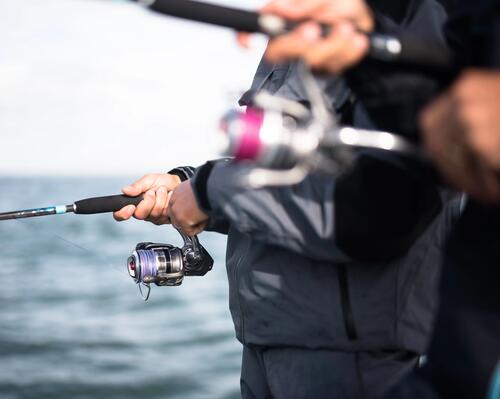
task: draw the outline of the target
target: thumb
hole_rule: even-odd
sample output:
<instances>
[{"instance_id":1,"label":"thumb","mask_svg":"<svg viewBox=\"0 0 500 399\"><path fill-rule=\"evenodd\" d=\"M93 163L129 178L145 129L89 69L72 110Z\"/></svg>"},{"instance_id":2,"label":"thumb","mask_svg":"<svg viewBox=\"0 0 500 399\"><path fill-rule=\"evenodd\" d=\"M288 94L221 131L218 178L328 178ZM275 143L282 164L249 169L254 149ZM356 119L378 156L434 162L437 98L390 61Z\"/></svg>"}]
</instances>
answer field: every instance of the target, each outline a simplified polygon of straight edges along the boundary
<instances>
[{"instance_id":1,"label":"thumb","mask_svg":"<svg viewBox=\"0 0 500 399\"><path fill-rule=\"evenodd\" d=\"M126 195L131 196L136 196L146 192L154 186L155 178L151 175L145 175L140 179L133 183L122 188L122 192Z\"/></svg>"}]
</instances>

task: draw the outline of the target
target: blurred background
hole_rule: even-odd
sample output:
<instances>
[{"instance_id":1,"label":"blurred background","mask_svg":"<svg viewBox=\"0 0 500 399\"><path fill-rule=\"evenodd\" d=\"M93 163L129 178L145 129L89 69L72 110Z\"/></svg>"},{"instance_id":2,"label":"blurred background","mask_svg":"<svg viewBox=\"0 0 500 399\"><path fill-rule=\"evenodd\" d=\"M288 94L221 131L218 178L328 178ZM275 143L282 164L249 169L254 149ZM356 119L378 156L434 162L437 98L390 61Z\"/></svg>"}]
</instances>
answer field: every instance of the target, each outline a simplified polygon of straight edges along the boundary
<instances>
[{"instance_id":1,"label":"blurred background","mask_svg":"<svg viewBox=\"0 0 500 399\"><path fill-rule=\"evenodd\" d=\"M70 203L80 198L118 193L121 187L147 172L166 171L177 165L197 165L215 156L216 129L220 115L235 104L240 94L249 86L265 44L260 38L250 51L237 48L231 31L159 16L127 1L95 0L0 0L0 212L16 209ZM236 341L228 307L228 291L224 259L226 238L205 232L199 239L215 259L215 269L204 277L186 278L182 287L153 287L150 300L144 303L125 269L125 260L138 241L154 241L181 245L180 236L169 226L158 227L138 220L117 224L110 215L64 216L0 222L0 303L0 398L239 398L240 344ZM217 2L250 9L263 4L262 0L226 0Z\"/></svg>"}]
</instances>

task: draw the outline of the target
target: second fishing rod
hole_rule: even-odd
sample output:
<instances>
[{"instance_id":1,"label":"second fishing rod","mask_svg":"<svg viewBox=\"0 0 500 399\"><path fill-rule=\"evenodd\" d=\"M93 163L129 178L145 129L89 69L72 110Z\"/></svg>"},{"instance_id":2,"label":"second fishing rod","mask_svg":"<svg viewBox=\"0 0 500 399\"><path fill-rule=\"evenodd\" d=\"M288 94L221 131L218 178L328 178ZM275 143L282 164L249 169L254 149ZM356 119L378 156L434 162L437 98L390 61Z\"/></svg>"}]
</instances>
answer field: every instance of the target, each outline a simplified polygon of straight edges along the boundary
<instances>
[{"instance_id":1,"label":"second fishing rod","mask_svg":"<svg viewBox=\"0 0 500 399\"><path fill-rule=\"evenodd\" d=\"M135 0L139 3L158 13L170 16L214 25L233 29L238 31L252 33L261 33L274 37L293 31L302 21L290 21L275 15L262 13L193 0ZM397 34L386 34L378 32L360 32L368 35L370 46L368 57L373 60L402 65L406 67L428 72L434 74L448 74L455 69L456 57L450 50L436 42L423 39L418 36L401 32ZM331 25L321 24L324 37L328 35L332 29Z\"/></svg>"}]
</instances>

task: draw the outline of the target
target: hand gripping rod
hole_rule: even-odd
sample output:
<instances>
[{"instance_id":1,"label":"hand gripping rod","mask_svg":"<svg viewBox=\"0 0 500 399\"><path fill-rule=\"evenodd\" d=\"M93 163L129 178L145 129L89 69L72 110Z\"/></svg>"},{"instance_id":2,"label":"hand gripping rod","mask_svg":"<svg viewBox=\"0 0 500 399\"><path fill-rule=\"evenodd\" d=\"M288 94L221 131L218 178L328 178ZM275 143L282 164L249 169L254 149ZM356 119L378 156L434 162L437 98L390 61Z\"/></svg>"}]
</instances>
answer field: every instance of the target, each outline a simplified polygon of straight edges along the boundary
<instances>
[{"instance_id":1,"label":"hand gripping rod","mask_svg":"<svg viewBox=\"0 0 500 399\"><path fill-rule=\"evenodd\" d=\"M263 33L273 37L289 32L295 28L300 22L286 20L274 15L266 14L192 0L137 0L142 4L159 13L189 20L206 23L250 33ZM377 33L366 34L370 40L370 48L369 57L375 60L403 64L414 68L439 72L445 72L453 69L455 57L450 51L437 43L410 34L388 35ZM329 25L322 25L323 34L327 35L331 29Z\"/></svg>"}]
</instances>

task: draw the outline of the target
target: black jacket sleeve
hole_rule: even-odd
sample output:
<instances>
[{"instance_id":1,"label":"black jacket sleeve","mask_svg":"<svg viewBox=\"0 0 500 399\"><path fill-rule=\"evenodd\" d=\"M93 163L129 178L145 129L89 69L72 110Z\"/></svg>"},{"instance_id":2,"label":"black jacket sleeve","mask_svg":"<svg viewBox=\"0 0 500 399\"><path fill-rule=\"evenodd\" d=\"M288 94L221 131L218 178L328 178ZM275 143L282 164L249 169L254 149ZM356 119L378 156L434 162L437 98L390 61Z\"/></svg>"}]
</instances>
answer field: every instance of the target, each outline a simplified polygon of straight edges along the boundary
<instances>
[{"instance_id":1,"label":"black jacket sleeve","mask_svg":"<svg viewBox=\"0 0 500 399\"><path fill-rule=\"evenodd\" d=\"M255 240L286 249L307 257L323 261L342 262L350 259L335 245L335 227L334 196L335 180L330 176L309 175L300 183L294 186L278 187L269 187L257 189L250 186L246 178L251 167L240 164L218 162L202 166L191 181L200 207L213 218L228 220L233 228Z\"/></svg>"},{"instance_id":2,"label":"black jacket sleeve","mask_svg":"<svg viewBox=\"0 0 500 399\"><path fill-rule=\"evenodd\" d=\"M220 217L211 217L206 225L205 230L208 231L216 232L227 235L229 228L229 222L226 218ZM182 166L171 169L168 173L175 175L179 177L181 181L185 181L191 179L196 173L198 169L194 167L190 166ZM216 161L209 161L214 163L218 162ZM225 160L218 160L223 161Z\"/></svg>"},{"instance_id":3,"label":"black jacket sleeve","mask_svg":"<svg viewBox=\"0 0 500 399\"><path fill-rule=\"evenodd\" d=\"M438 78L427 73L416 69L408 70L385 63L373 61L367 59L354 68L348 71L345 75L350 87L356 94L359 102L366 110L371 120L377 128L400 134L414 141L418 141L417 117L421 109L439 90L442 83ZM376 28L378 32L395 34L402 32L411 33L437 45L445 47L446 43L443 29L447 16L446 6L435 0L413 0L399 3L407 6L397 13L390 7L395 1L377 1L372 3L376 18Z\"/></svg>"},{"instance_id":4,"label":"black jacket sleeve","mask_svg":"<svg viewBox=\"0 0 500 399\"><path fill-rule=\"evenodd\" d=\"M256 240L281 247L312 259L335 262L353 259L368 261L378 261L396 258L404 254L415 240L440 211L442 202L438 190L429 180L404 160L385 157L380 154L361 154L353 167L336 179L328 175L310 175L297 185L288 187L269 187L258 189L250 187L246 179L250 168L244 165L218 162L204 164L191 181L200 207L213 218L228 220L232 227Z\"/></svg>"}]
</instances>

